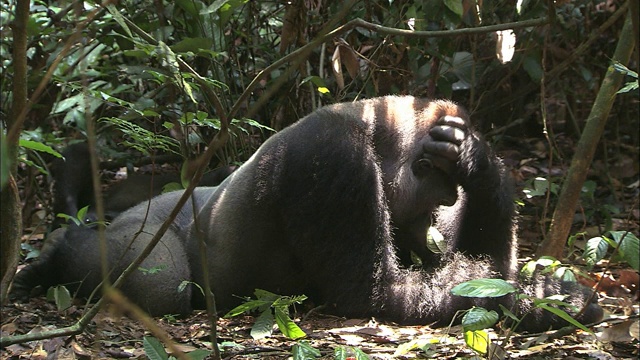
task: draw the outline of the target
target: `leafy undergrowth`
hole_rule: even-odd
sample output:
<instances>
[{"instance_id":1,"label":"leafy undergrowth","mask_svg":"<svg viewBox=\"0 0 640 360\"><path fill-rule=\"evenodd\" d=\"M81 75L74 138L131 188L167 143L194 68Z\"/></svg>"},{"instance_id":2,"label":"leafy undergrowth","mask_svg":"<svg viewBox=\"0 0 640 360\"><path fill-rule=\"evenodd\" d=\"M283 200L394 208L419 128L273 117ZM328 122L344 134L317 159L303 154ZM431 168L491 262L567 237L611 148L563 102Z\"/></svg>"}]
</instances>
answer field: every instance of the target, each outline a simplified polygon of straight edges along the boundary
<instances>
[{"instance_id":1,"label":"leafy undergrowth","mask_svg":"<svg viewBox=\"0 0 640 360\"><path fill-rule=\"evenodd\" d=\"M304 319L295 318L298 325L308 334L304 341L320 352L323 358L333 358L336 348L359 349L373 359L410 358L437 358L441 359L470 358L476 354L465 344L461 328L457 326L450 329L432 329L426 326L398 326L367 319L346 319L317 314ZM73 338L59 338L18 345L12 345L2 350L0 354L3 359L43 359L47 358L70 359L124 358L137 359L146 358L143 342L144 337L150 335L143 326L126 317L114 317L106 310L96 316L87 331ZM633 320L615 320L597 328L594 334L579 331L559 337L553 332L528 336L520 335L511 338L510 343L502 346L511 358L563 359L571 356L575 358L622 359L634 359L638 357L637 318ZM272 337L255 340L249 335L255 319L249 315L235 318L218 320L218 339L224 359L286 359L291 357L292 346L297 343L276 332ZM63 314L57 312L54 305L39 298L28 303L8 306L2 309L2 330L3 336L30 331L44 331L72 324L81 313L74 307ZM198 349L211 349L206 313L196 312L186 319L158 319L158 323L179 345L183 351L188 352ZM603 302L608 312L622 313L630 310L632 298L624 297L606 298ZM490 338L500 341L499 334L489 330Z\"/></svg>"},{"instance_id":2,"label":"leafy undergrowth","mask_svg":"<svg viewBox=\"0 0 640 360\"><path fill-rule=\"evenodd\" d=\"M440 359L473 358L477 355L465 342L462 329L459 325L448 329L432 329L427 326L399 326L370 319L347 319L314 313L310 315L303 313L293 319L308 336L297 341L286 338L276 329L271 337L255 340L250 336L257 317L243 316L219 320L217 331L223 359L291 359L293 346L302 341L319 352L322 358L333 359L337 349L364 352L372 359L411 358L436 358ZM614 269L604 282L606 286L600 296L600 303L605 309L609 320L592 328L594 333L579 331L567 334L552 331L541 334L511 336L509 343L504 343L504 337L494 330L487 331L493 342L498 344L510 358L564 359L570 357L584 359L638 359L638 290L630 292L638 280L636 272L625 269ZM113 315L108 309L99 313L85 332L72 338L59 338L9 346L0 350L0 359L90 359L113 358L145 359L144 338L151 335L141 324L126 317ZM55 305L40 297L23 304L12 304L2 308L2 336L51 330L73 324L82 314L79 304L59 313ZM196 350L211 350L210 331L205 312L199 311L186 318L164 317L156 321L186 353ZM596 268L592 274L596 274L602 269Z\"/></svg>"}]
</instances>

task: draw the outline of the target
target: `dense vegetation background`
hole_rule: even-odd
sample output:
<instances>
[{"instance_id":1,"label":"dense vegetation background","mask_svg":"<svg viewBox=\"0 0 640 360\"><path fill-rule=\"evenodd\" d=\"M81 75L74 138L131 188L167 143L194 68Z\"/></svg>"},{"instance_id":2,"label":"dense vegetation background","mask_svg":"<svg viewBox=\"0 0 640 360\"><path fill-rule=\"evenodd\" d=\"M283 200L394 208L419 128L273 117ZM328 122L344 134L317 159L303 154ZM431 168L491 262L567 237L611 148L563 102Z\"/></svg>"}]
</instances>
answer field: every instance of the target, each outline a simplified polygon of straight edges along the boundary
<instances>
[{"instance_id":1,"label":"dense vegetation background","mask_svg":"<svg viewBox=\"0 0 640 360\"><path fill-rule=\"evenodd\" d=\"M48 164L69 143L90 139L100 158L104 182L112 179L117 168L127 167L151 171L179 171L183 162L201 155L226 118L230 120L230 138L207 165L239 164L246 160L265 138L324 104L388 94L400 94L453 99L468 108L476 126L482 130L511 166L521 189L522 236L536 243L546 235L559 190L620 39L629 3L615 0L511 1L446 0L442 1L368 0L360 1L134 0L130 1L1 1L0 92L2 123L2 297L15 266L15 238L22 239L22 255L28 254L33 234L41 234L52 219ZM638 140L639 117L637 77L624 66L618 68L623 84L636 82L615 98L584 187L577 213L563 214L571 218L571 233L603 234L610 230L638 231ZM517 39L512 60L503 63L497 47L502 41L492 29L468 33L458 30L511 23ZM416 37L393 29L437 32ZM357 18L374 25L339 27ZM169 170L145 164L177 163ZM637 49L629 67L638 71ZM635 39L627 46L629 53L637 41L637 21ZM637 2L630 7L637 20Z\"/></svg>"}]
</instances>

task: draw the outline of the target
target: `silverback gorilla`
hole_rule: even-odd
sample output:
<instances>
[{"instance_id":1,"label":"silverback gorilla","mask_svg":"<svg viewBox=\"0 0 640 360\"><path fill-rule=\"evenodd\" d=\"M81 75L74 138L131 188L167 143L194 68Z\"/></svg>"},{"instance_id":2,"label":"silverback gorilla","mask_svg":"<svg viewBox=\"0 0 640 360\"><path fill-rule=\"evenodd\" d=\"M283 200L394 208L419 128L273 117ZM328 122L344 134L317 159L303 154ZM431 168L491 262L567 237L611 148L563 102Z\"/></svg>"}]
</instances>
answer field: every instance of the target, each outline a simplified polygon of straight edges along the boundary
<instances>
[{"instance_id":1,"label":"silverback gorilla","mask_svg":"<svg viewBox=\"0 0 640 360\"><path fill-rule=\"evenodd\" d=\"M406 96L378 98L323 107L270 138L246 163L216 188L197 188L192 198L195 204L187 203L142 268L165 267L155 274L135 273L122 288L130 298L152 314L186 313L203 301L196 290L177 291L182 280L204 283L194 217L206 242L210 281L219 309L228 309L238 304L238 296L251 295L256 287L283 294L307 294L318 303L329 303L335 313L347 316L375 316L405 324L447 325L457 311L478 305L496 309L499 302L510 305L513 299L475 299L453 296L449 289L461 282L477 278L499 277L515 281L516 253L513 194L504 168L477 133L470 130L467 115L459 106L447 101L429 101ZM82 282L79 295L87 295L99 282L99 252L92 229L71 227L64 233L58 233L39 261L22 270L16 278L14 292L19 295L38 284ZM181 193L175 192L152 198L151 213L145 218L146 204L135 207L118 216L106 230L110 264L118 274L138 254L169 214ZM522 287L524 292L545 296L564 291L572 294L568 301L580 305L585 300L584 291L571 284L542 278ZM433 220L448 241L445 254L429 253L424 237ZM547 313L534 312L535 321L526 321L526 329L535 330L563 325L563 321ZM579 320L587 323L599 318L602 310L595 304L590 304ZM424 269L409 268L411 250L422 258Z\"/></svg>"}]
</instances>

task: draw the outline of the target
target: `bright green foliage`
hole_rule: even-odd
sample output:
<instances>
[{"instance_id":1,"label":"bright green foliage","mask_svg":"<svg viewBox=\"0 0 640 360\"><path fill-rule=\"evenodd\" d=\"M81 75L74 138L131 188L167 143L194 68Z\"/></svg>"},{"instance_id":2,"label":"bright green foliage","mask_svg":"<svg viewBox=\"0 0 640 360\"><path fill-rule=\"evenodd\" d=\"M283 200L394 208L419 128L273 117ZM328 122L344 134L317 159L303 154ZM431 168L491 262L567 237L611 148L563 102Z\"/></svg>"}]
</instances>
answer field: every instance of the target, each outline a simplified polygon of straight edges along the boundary
<instances>
[{"instance_id":1,"label":"bright green foliage","mask_svg":"<svg viewBox=\"0 0 640 360\"><path fill-rule=\"evenodd\" d=\"M498 313L492 310L488 311L481 307L473 307L472 309L468 310L462 319L462 325L465 331L472 331L479 330L491 327L496 324L499 318Z\"/></svg>"},{"instance_id":2,"label":"bright green foliage","mask_svg":"<svg viewBox=\"0 0 640 360\"><path fill-rule=\"evenodd\" d=\"M588 332L592 331L579 322L571 317L567 312L557 307L550 306L551 304L574 308L570 304L560 301L549 298L542 299L533 299L535 307L543 309L552 313L568 322L572 325L582 330Z\"/></svg>"},{"instance_id":3,"label":"bright green foliage","mask_svg":"<svg viewBox=\"0 0 640 360\"><path fill-rule=\"evenodd\" d=\"M584 251L583 256L590 268L605 257L610 247L618 249L617 256L611 261L622 261L626 262L634 269L638 272L640 265L640 260L638 256L640 252L640 241L636 235L627 231L610 231L610 237L603 236L593 238L588 241Z\"/></svg>"},{"instance_id":4,"label":"bright green foliage","mask_svg":"<svg viewBox=\"0 0 640 360\"><path fill-rule=\"evenodd\" d=\"M306 360L319 358L321 355L320 351L314 348L306 341L301 341L293 345L292 350L293 360Z\"/></svg>"},{"instance_id":5,"label":"bright green foliage","mask_svg":"<svg viewBox=\"0 0 640 360\"><path fill-rule=\"evenodd\" d=\"M517 289L506 281L502 279L477 279L469 281L457 285L450 291L453 295L469 297L500 297L517 291Z\"/></svg>"},{"instance_id":6,"label":"bright green foliage","mask_svg":"<svg viewBox=\"0 0 640 360\"><path fill-rule=\"evenodd\" d=\"M526 278L532 278L537 273L544 274L542 275L551 274L555 278L560 279L564 281L575 282L576 279L572 268L564 265L559 261L553 257L547 256L543 256L538 259L527 262L522 268L520 274ZM542 271L538 269L542 267Z\"/></svg>"},{"instance_id":7,"label":"bright green foliage","mask_svg":"<svg viewBox=\"0 0 640 360\"><path fill-rule=\"evenodd\" d=\"M489 346L491 342L487 332L483 330L475 330L473 331L465 331L464 335L465 343L472 349L477 352L481 354L486 354L488 350Z\"/></svg>"},{"instance_id":8,"label":"bright green foliage","mask_svg":"<svg viewBox=\"0 0 640 360\"><path fill-rule=\"evenodd\" d=\"M249 300L228 312L224 317L227 318L254 311L261 312L251 330L251 336L255 339L263 338L271 335L275 323L284 336L291 339L297 339L307 336L293 321L289 316L289 306L301 303L308 298L303 295L291 297L278 295L261 289L256 289L254 293L257 299L253 300Z\"/></svg>"}]
</instances>

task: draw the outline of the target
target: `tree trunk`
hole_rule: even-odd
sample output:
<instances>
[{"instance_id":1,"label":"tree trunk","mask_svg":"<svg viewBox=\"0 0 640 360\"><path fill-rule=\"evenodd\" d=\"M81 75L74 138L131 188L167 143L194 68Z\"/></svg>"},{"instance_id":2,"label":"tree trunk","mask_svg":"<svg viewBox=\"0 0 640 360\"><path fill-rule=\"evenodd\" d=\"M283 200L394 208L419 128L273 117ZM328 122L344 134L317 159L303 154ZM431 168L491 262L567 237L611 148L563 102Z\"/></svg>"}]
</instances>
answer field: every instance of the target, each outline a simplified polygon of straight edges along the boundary
<instances>
[{"instance_id":1,"label":"tree trunk","mask_svg":"<svg viewBox=\"0 0 640 360\"><path fill-rule=\"evenodd\" d=\"M576 148L567 177L564 181L551 222L549 231L545 239L541 244L537 256L552 256L558 259L562 258L565 244L570 232L573 218L580 194L600 138L603 132L611 109L624 76L620 73L614 70L613 65L610 65L604 78L583 132ZM628 14L620 34L620 38L613 57L613 61L627 65L634 49L634 40L631 15Z\"/></svg>"},{"instance_id":2,"label":"tree trunk","mask_svg":"<svg viewBox=\"0 0 640 360\"><path fill-rule=\"evenodd\" d=\"M4 161L10 162L8 183L2 186L0 194L0 304L6 303L8 288L15 274L19 256L21 235L22 231L20 198L15 178L17 170L17 151L19 136L7 136L5 147L7 153L2 156ZM15 20L13 24L13 66L14 70L13 85L13 101L11 111L7 120L8 134L19 134L21 131L11 131L14 126L20 126L19 117L23 115L27 102L27 65L26 61L27 39L26 27L29 16L30 0L17 0L15 14Z\"/></svg>"}]
</instances>

